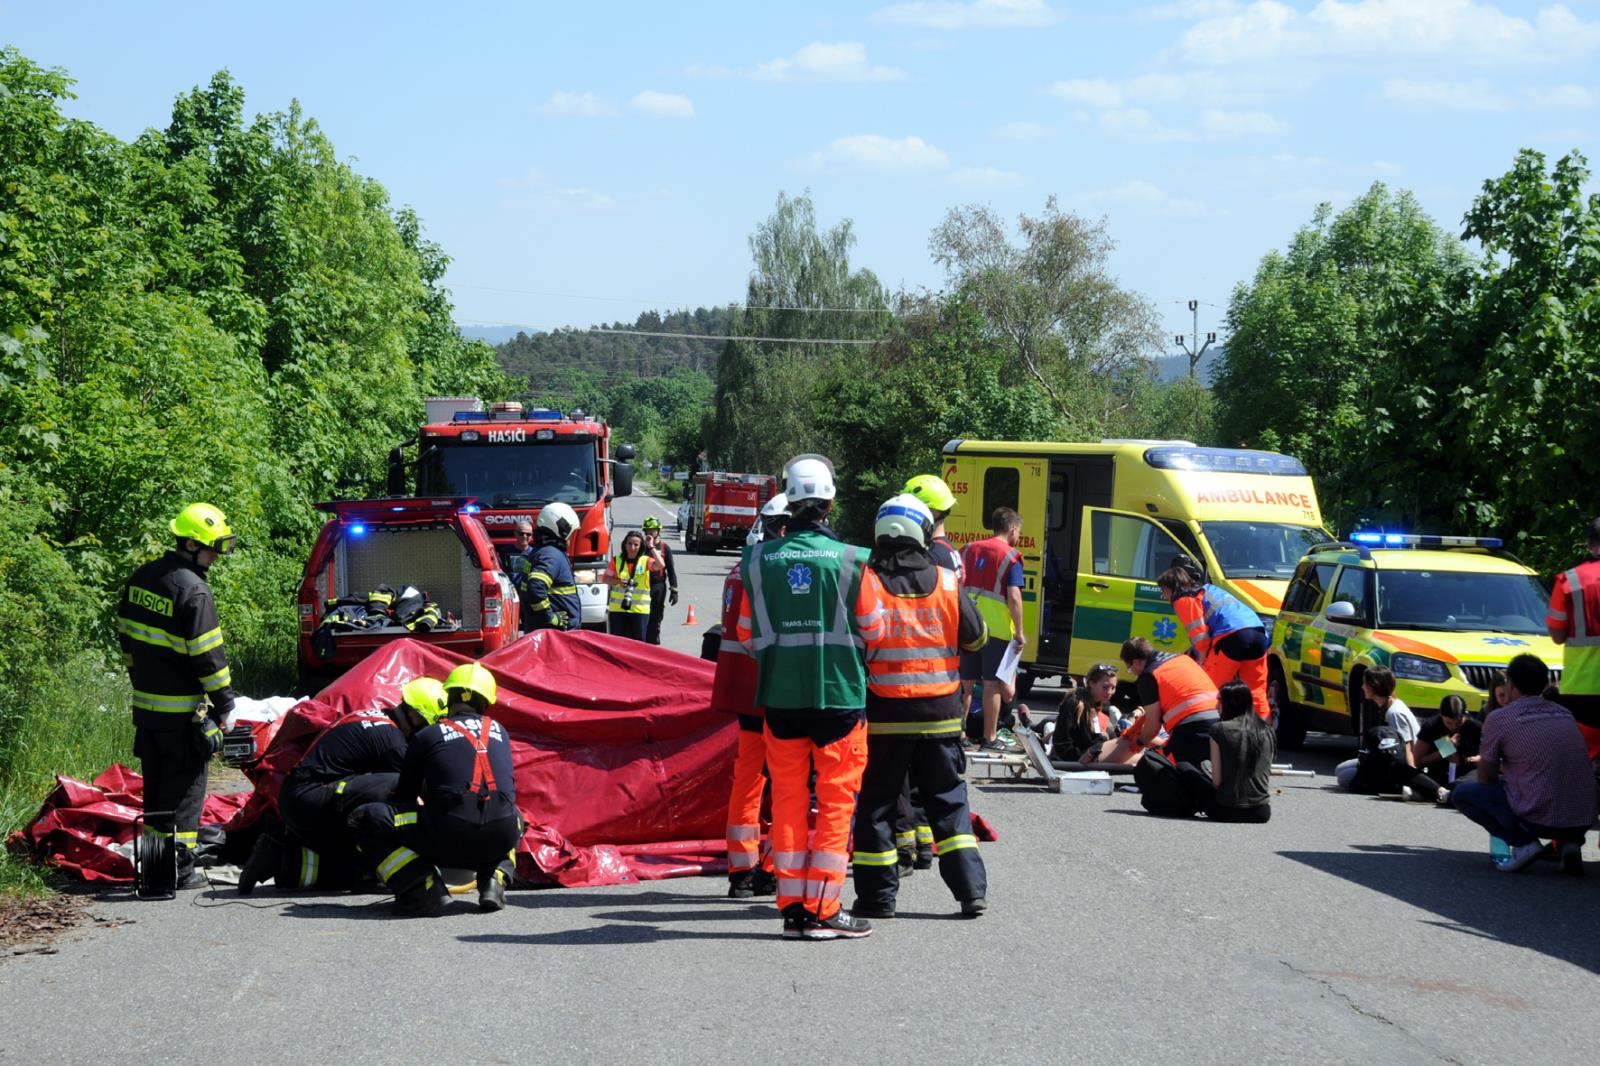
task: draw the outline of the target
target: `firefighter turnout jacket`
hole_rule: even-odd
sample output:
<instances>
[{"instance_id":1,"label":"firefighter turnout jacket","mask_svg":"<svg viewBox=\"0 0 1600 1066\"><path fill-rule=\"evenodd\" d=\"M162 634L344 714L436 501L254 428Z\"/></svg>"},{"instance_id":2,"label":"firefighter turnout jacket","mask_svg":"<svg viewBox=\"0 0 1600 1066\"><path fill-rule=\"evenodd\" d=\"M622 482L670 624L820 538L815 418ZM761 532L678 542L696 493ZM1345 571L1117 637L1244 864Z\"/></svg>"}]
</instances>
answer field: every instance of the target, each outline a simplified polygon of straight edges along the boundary
<instances>
[{"instance_id":1,"label":"firefighter turnout jacket","mask_svg":"<svg viewBox=\"0 0 1600 1066\"><path fill-rule=\"evenodd\" d=\"M453 709L448 717L417 732L408 746L395 789L396 804L406 805L421 797L427 805L452 806L482 784L474 738L481 735L484 720L474 712ZM488 734L487 757L491 789L514 801L514 768L512 751L508 737L501 723L490 720Z\"/></svg>"},{"instance_id":2,"label":"firefighter turnout jacket","mask_svg":"<svg viewBox=\"0 0 1600 1066\"><path fill-rule=\"evenodd\" d=\"M736 563L725 580L723 591L722 633L714 675L711 704L713 710L745 716L759 715L760 711L754 704L756 684L756 666L750 650L739 636L739 618L744 605L744 596L740 564Z\"/></svg>"},{"instance_id":3,"label":"firefighter turnout jacket","mask_svg":"<svg viewBox=\"0 0 1600 1066\"><path fill-rule=\"evenodd\" d=\"M346 715L318 737L301 761L291 770L289 778L308 783L334 782L358 775L373 773L397 773L401 770L407 750L406 737L388 712L381 711L362 711Z\"/></svg>"},{"instance_id":4,"label":"firefighter turnout jacket","mask_svg":"<svg viewBox=\"0 0 1600 1066\"><path fill-rule=\"evenodd\" d=\"M981 650L988 638L987 627L976 604L961 591L955 572L934 564L928 552L908 541L905 545L888 551L881 547L874 556L866 578L882 605L884 623L877 636L866 641L869 735L945 736L958 734L963 726L959 696L959 652Z\"/></svg>"},{"instance_id":5,"label":"firefighter turnout jacket","mask_svg":"<svg viewBox=\"0 0 1600 1066\"><path fill-rule=\"evenodd\" d=\"M138 568L127 583L118 610L118 636L131 679L134 724L139 727L165 729L190 726L197 710L208 695L211 701L210 716L220 724L233 709L234 699L224 643L212 593L202 571L183 553L171 549L162 557Z\"/></svg>"},{"instance_id":6,"label":"firefighter turnout jacket","mask_svg":"<svg viewBox=\"0 0 1600 1066\"><path fill-rule=\"evenodd\" d=\"M581 628L581 605L572 568L567 555L558 544L546 542L534 549L528 557L528 566L519 585L525 630L550 629L569 630Z\"/></svg>"}]
</instances>

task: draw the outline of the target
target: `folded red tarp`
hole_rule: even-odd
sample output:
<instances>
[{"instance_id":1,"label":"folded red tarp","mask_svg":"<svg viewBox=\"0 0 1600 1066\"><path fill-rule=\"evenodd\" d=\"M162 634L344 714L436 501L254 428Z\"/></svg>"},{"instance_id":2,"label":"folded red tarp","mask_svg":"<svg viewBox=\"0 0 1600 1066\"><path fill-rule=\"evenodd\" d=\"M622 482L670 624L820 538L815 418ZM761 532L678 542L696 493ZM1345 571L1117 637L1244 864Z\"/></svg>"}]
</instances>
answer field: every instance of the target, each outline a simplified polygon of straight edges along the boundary
<instances>
[{"instance_id":1,"label":"folded red tarp","mask_svg":"<svg viewBox=\"0 0 1600 1066\"><path fill-rule=\"evenodd\" d=\"M497 679L498 699L492 715L510 731L514 751L517 799L529 827L519 847L519 872L527 881L575 885L607 884L726 870L722 842L737 730L732 717L708 709L713 664L644 643L585 632L540 632L525 637L483 659ZM229 799L227 831L242 831L273 809L283 778L330 723L351 712L396 706L404 683L421 674L441 679L466 659L405 638L384 646L312 699L303 701L277 721L254 726L261 760L246 771L256 791ZM44 854L87 877L132 877L131 864L116 854L90 864L79 854L84 847L128 840L140 800L137 790L110 785L111 796L65 780L25 836L37 845L46 835L56 841Z\"/></svg>"}]
</instances>

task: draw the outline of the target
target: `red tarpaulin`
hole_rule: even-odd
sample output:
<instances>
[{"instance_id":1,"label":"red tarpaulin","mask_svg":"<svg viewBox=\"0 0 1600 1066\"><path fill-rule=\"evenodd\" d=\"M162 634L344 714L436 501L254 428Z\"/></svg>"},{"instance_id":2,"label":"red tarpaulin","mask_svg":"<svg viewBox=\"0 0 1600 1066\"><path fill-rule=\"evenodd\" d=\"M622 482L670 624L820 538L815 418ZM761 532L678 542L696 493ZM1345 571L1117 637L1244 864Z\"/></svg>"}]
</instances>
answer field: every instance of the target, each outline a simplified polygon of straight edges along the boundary
<instances>
[{"instance_id":1,"label":"red tarpaulin","mask_svg":"<svg viewBox=\"0 0 1600 1066\"><path fill-rule=\"evenodd\" d=\"M732 717L708 709L713 664L644 643L585 632L537 632L482 659L495 674L499 697L492 714L511 734L515 758L517 802L529 827L519 847L518 873L529 881L570 885L605 884L725 871L723 838L737 730ZM396 706L404 683L421 674L441 678L466 659L407 638L382 647L315 697L302 702L276 722L255 727L261 759L247 771L256 792L211 799L230 832L246 829L274 805L282 779L326 726L349 712ZM76 853L105 839L127 841L140 796L105 780L115 772L139 780L116 766L95 783L110 791L88 796L80 783L65 780L25 835L49 858L90 878L131 879L131 864L87 864ZM121 838L107 830L125 825Z\"/></svg>"}]
</instances>

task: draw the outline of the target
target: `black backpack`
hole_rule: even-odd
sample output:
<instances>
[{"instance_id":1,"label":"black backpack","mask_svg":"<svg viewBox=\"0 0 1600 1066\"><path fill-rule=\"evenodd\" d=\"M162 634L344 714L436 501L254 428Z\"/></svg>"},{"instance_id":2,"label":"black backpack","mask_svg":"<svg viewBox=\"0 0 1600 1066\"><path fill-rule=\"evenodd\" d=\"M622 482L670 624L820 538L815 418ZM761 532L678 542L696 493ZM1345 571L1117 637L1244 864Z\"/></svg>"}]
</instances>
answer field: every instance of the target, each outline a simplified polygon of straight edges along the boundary
<instances>
[{"instance_id":1,"label":"black backpack","mask_svg":"<svg viewBox=\"0 0 1600 1066\"><path fill-rule=\"evenodd\" d=\"M1134 781L1139 790L1141 804L1149 814L1170 817L1191 817L1198 811L1178 768L1164 753L1148 748L1141 756L1134 770Z\"/></svg>"},{"instance_id":2,"label":"black backpack","mask_svg":"<svg viewBox=\"0 0 1600 1066\"><path fill-rule=\"evenodd\" d=\"M1387 725L1369 727L1363 735L1358 755L1358 770L1361 775L1375 780L1387 778L1396 767L1404 763L1404 743L1398 731Z\"/></svg>"}]
</instances>

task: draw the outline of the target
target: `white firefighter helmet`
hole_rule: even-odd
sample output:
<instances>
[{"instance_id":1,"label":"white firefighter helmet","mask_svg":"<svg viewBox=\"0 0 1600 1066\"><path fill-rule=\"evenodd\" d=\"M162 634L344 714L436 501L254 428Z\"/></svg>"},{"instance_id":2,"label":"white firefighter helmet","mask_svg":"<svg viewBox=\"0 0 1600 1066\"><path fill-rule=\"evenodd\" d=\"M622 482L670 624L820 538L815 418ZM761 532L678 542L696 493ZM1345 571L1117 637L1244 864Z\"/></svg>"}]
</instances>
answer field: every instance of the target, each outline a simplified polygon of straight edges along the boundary
<instances>
[{"instance_id":1,"label":"white firefighter helmet","mask_svg":"<svg viewBox=\"0 0 1600 1066\"><path fill-rule=\"evenodd\" d=\"M807 453L791 459L784 469L784 495L791 506L806 501L832 501L836 494L833 465L827 458L817 454Z\"/></svg>"},{"instance_id":2,"label":"white firefighter helmet","mask_svg":"<svg viewBox=\"0 0 1600 1066\"><path fill-rule=\"evenodd\" d=\"M893 538L910 538L925 548L934 525L932 513L924 503L908 492L891 498L880 507L875 520L874 532L875 540L880 541Z\"/></svg>"},{"instance_id":3,"label":"white firefighter helmet","mask_svg":"<svg viewBox=\"0 0 1600 1066\"><path fill-rule=\"evenodd\" d=\"M563 541L567 540L578 527L580 523L577 513L568 505L560 502L551 502L543 506L538 517L538 525L540 529L548 531Z\"/></svg>"}]
</instances>

